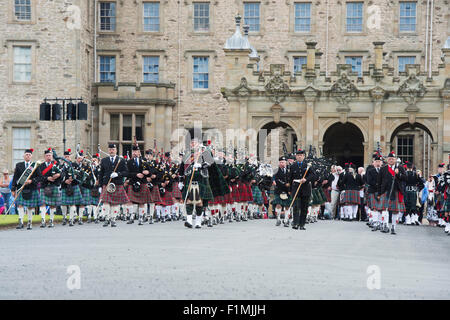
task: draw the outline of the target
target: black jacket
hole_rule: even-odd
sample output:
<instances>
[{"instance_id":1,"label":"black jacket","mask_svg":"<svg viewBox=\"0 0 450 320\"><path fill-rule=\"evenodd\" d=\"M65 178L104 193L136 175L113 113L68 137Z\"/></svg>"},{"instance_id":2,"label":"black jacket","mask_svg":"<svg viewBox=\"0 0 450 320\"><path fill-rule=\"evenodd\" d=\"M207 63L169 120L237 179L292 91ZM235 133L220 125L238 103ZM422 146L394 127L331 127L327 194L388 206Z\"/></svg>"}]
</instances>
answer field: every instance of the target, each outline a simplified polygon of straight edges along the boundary
<instances>
[{"instance_id":1,"label":"black jacket","mask_svg":"<svg viewBox=\"0 0 450 320\"><path fill-rule=\"evenodd\" d=\"M22 175L26 168L25 167L25 163L24 161L16 164L16 165L12 182L12 186L10 190L15 191L23 186L20 185L16 185L19 179ZM32 176L28 179L30 179L31 177L32 183L24 187L24 189L36 190L39 181L39 177L37 171L39 169L36 169Z\"/></svg>"},{"instance_id":2,"label":"black jacket","mask_svg":"<svg viewBox=\"0 0 450 320\"><path fill-rule=\"evenodd\" d=\"M372 166L366 171L365 179L368 186L368 193L376 193L377 191L377 184L379 172L377 172L376 168ZM378 169L381 170L381 169L382 168Z\"/></svg>"},{"instance_id":3,"label":"black jacket","mask_svg":"<svg viewBox=\"0 0 450 320\"><path fill-rule=\"evenodd\" d=\"M289 182L291 185L291 196L294 196L297 190L299 183L293 181L293 180L302 179L306 172L307 168L307 164L304 160L301 165L297 160L291 165L290 170L290 177ZM308 171L305 177L306 182L302 184L297 195L301 197L306 197L311 196L311 184L316 178L314 174L314 168L311 167Z\"/></svg>"},{"instance_id":4,"label":"black jacket","mask_svg":"<svg viewBox=\"0 0 450 320\"><path fill-rule=\"evenodd\" d=\"M100 166L99 183L103 186L107 185L110 178L110 176L113 172L117 164L118 166L115 172L119 175L110 181L116 185L123 185L124 180L127 176L128 172L126 161L118 156L117 155L113 164L110 162L110 157L106 157L101 160ZM120 161L118 165L118 163L119 159Z\"/></svg>"},{"instance_id":5,"label":"black jacket","mask_svg":"<svg viewBox=\"0 0 450 320\"><path fill-rule=\"evenodd\" d=\"M290 175L290 172L288 168L285 168L286 173L283 173L283 170L280 168L278 168L277 172L274 176L273 178L276 184L274 192L276 194L280 194L284 192L288 193L290 188L285 185L288 183L290 183L289 179Z\"/></svg>"},{"instance_id":6,"label":"black jacket","mask_svg":"<svg viewBox=\"0 0 450 320\"><path fill-rule=\"evenodd\" d=\"M127 168L128 172L127 176L130 180L130 184L132 184L138 181L138 182L145 183L147 182L145 174L143 178L139 178L138 179L137 174L141 173L145 170L143 162L141 157L139 157L139 166L136 165L136 161L135 158L129 159L127 162Z\"/></svg>"},{"instance_id":7,"label":"black jacket","mask_svg":"<svg viewBox=\"0 0 450 320\"><path fill-rule=\"evenodd\" d=\"M41 189L46 187L49 186L60 186L61 183L63 178L63 173L59 166L59 164L55 161L53 161L53 165L51 169L47 170L47 166L45 162L40 165L37 170L39 178L40 178L40 185ZM53 182L52 182L47 179L57 173L60 173L60 177Z\"/></svg>"},{"instance_id":8,"label":"black jacket","mask_svg":"<svg viewBox=\"0 0 450 320\"><path fill-rule=\"evenodd\" d=\"M356 174L354 178L353 173L347 172L343 175L342 184L343 188L340 190L359 190L363 187L364 183L362 176L360 174Z\"/></svg>"},{"instance_id":9,"label":"black jacket","mask_svg":"<svg viewBox=\"0 0 450 320\"><path fill-rule=\"evenodd\" d=\"M392 174L389 172L388 165L386 165L381 168L377 178L377 186L378 194L381 195L387 192L390 192L393 180L394 180ZM406 181L405 171L403 167L398 166L399 172L395 177L395 183L392 190L392 194L399 191L403 193L404 191L402 188L402 182Z\"/></svg>"}]
</instances>

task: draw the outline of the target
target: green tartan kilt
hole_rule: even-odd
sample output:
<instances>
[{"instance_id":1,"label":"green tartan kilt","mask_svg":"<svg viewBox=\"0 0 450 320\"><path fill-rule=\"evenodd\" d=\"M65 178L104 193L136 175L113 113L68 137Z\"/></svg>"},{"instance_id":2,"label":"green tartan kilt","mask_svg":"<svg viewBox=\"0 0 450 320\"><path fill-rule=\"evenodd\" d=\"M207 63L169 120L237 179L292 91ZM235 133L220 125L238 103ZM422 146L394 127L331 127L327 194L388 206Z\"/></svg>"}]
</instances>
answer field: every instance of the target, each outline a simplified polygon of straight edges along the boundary
<instances>
[{"instance_id":1,"label":"green tartan kilt","mask_svg":"<svg viewBox=\"0 0 450 320\"><path fill-rule=\"evenodd\" d=\"M61 194L60 187L58 186L52 186L52 196L49 197L45 195L44 190L45 189L40 189L40 196L42 200L43 204L47 205L48 206L61 206Z\"/></svg>"},{"instance_id":2,"label":"green tartan kilt","mask_svg":"<svg viewBox=\"0 0 450 320\"><path fill-rule=\"evenodd\" d=\"M261 191L258 186L254 185L252 185L252 189L253 203L258 204L264 204L264 199L263 199Z\"/></svg>"},{"instance_id":3,"label":"green tartan kilt","mask_svg":"<svg viewBox=\"0 0 450 320\"><path fill-rule=\"evenodd\" d=\"M73 187L73 191L74 191L72 196L67 196L65 188L62 188L61 203L61 205L65 206L70 205L83 205L82 201L82 197L79 186L77 185Z\"/></svg>"},{"instance_id":4,"label":"green tartan kilt","mask_svg":"<svg viewBox=\"0 0 450 320\"><path fill-rule=\"evenodd\" d=\"M289 197L285 200L284 200L280 198L280 194L274 194L274 200L272 201L272 205L279 205L283 207L289 207L292 201L292 199L290 195L287 196Z\"/></svg>"},{"instance_id":5,"label":"green tartan kilt","mask_svg":"<svg viewBox=\"0 0 450 320\"><path fill-rule=\"evenodd\" d=\"M31 198L28 200L23 199L22 197L22 193L20 193L16 200L16 205L18 205L30 208L38 207L42 205L42 201L39 194L38 190L32 190L31 194Z\"/></svg>"},{"instance_id":6,"label":"green tartan kilt","mask_svg":"<svg viewBox=\"0 0 450 320\"><path fill-rule=\"evenodd\" d=\"M405 192L404 203L407 211L408 210L416 210L417 197L417 193L414 191L407 191Z\"/></svg>"},{"instance_id":7,"label":"green tartan kilt","mask_svg":"<svg viewBox=\"0 0 450 320\"><path fill-rule=\"evenodd\" d=\"M322 194L320 193L320 189L322 188L314 188L313 190L312 188L311 200L310 204L313 205L320 205L326 202L326 199L322 198Z\"/></svg>"},{"instance_id":8,"label":"green tartan kilt","mask_svg":"<svg viewBox=\"0 0 450 320\"><path fill-rule=\"evenodd\" d=\"M319 194L321 198L321 204L323 204L327 202L328 202L327 196L326 195L322 187L319 187L318 190Z\"/></svg>"},{"instance_id":9,"label":"green tartan kilt","mask_svg":"<svg viewBox=\"0 0 450 320\"><path fill-rule=\"evenodd\" d=\"M450 197L448 197L445 201L444 208L444 212L450 212Z\"/></svg>"},{"instance_id":10,"label":"green tartan kilt","mask_svg":"<svg viewBox=\"0 0 450 320\"><path fill-rule=\"evenodd\" d=\"M205 183L197 181L199 186L199 193L200 199L209 201L214 199L214 197L210 186L209 183ZM182 199L185 199L188 186L188 183L187 185L185 184L183 188L182 197ZM191 182L194 183L194 181Z\"/></svg>"},{"instance_id":11,"label":"green tartan kilt","mask_svg":"<svg viewBox=\"0 0 450 320\"><path fill-rule=\"evenodd\" d=\"M80 186L79 189L80 187L81 196L82 194L81 204L87 206L85 205L89 205L93 204L93 201L91 193L91 189L90 189ZM98 204L98 201L97 202Z\"/></svg>"}]
</instances>

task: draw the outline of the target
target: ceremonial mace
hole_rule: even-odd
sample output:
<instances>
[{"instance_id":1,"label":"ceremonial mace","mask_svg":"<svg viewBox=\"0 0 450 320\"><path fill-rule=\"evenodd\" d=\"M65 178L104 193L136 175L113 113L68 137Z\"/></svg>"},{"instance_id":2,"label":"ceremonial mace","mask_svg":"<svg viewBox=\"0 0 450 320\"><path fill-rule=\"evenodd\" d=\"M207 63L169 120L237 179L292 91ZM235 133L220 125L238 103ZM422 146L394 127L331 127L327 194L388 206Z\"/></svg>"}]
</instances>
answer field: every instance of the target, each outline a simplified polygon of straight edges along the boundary
<instances>
[{"instance_id":1,"label":"ceremonial mace","mask_svg":"<svg viewBox=\"0 0 450 320\"><path fill-rule=\"evenodd\" d=\"M288 209L288 212L290 212L290 210L294 202L297 195L302 184L302 182L300 182L293 199ZM309 170L311 166L311 163L308 163L307 166L307 170L306 170L304 175L302 179L304 179Z\"/></svg>"}]
</instances>

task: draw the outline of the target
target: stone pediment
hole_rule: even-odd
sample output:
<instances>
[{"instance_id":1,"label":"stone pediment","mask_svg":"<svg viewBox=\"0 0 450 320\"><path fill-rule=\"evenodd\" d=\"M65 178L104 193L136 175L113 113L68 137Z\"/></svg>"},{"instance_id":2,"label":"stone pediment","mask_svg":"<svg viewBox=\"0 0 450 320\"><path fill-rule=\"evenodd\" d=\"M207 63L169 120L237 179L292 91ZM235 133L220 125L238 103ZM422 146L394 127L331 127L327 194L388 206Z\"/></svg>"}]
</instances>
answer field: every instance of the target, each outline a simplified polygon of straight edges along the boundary
<instances>
[{"instance_id":1,"label":"stone pediment","mask_svg":"<svg viewBox=\"0 0 450 320\"><path fill-rule=\"evenodd\" d=\"M241 80L240 85L231 91L236 95L241 97L245 97L251 94L252 90L248 87L247 79L244 77L242 77Z\"/></svg>"},{"instance_id":2,"label":"stone pediment","mask_svg":"<svg viewBox=\"0 0 450 320\"><path fill-rule=\"evenodd\" d=\"M422 81L416 77L416 76L413 72L403 83L399 88L397 94L403 97L408 104L407 111L414 109L414 110L418 109L416 105L418 99L423 97L426 91L426 89L422 83Z\"/></svg>"},{"instance_id":3,"label":"stone pediment","mask_svg":"<svg viewBox=\"0 0 450 320\"><path fill-rule=\"evenodd\" d=\"M348 103L357 95L358 91L356 87L348 78L346 73L342 73L341 78L336 81L332 86L330 91L331 95L340 103L339 109L348 109Z\"/></svg>"}]
</instances>

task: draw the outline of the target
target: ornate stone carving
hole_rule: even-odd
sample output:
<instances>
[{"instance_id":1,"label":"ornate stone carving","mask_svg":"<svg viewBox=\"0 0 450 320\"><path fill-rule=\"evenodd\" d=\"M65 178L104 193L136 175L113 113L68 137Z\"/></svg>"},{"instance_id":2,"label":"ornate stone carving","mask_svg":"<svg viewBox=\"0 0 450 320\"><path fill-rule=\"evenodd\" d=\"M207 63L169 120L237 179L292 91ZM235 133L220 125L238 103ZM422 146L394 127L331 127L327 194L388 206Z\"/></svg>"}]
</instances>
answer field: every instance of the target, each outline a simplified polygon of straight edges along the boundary
<instances>
[{"instance_id":1,"label":"ornate stone carving","mask_svg":"<svg viewBox=\"0 0 450 320\"><path fill-rule=\"evenodd\" d=\"M426 91L426 89L420 80L416 76L413 72L406 81L400 86L398 91L398 95L403 97L408 104L407 111L418 111L416 104L417 100L423 97Z\"/></svg>"},{"instance_id":2,"label":"ornate stone carving","mask_svg":"<svg viewBox=\"0 0 450 320\"><path fill-rule=\"evenodd\" d=\"M371 98L372 96L373 101L379 101L383 100L385 94L385 90L382 88L378 86L375 87L369 91Z\"/></svg>"},{"instance_id":3,"label":"ornate stone carving","mask_svg":"<svg viewBox=\"0 0 450 320\"><path fill-rule=\"evenodd\" d=\"M242 77L241 80L240 85L233 90L233 93L238 96L241 97L246 97L251 94L252 90L248 87L247 79L244 77Z\"/></svg>"},{"instance_id":4,"label":"ornate stone carving","mask_svg":"<svg viewBox=\"0 0 450 320\"><path fill-rule=\"evenodd\" d=\"M444 84L444 86L440 93L441 93L441 97L445 100L450 100L450 78L447 78Z\"/></svg>"},{"instance_id":5,"label":"ornate stone carving","mask_svg":"<svg viewBox=\"0 0 450 320\"><path fill-rule=\"evenodd\" d=\"M358 91L355 85L347 78L347 73L342 73L341 78L334 83L331 88L331 95L339 102L340 106L338 107L338 111L340 109L345 110L349 109L348 104L352 99L354 97L357 95Z\"/></svg>"},{"instance_id":6,"label":"ornate stone carving","mask_svg":"<svg viewBox=\"0 0 450 320\"><path fill-rule=\"evenodd\" d=\"M283 109L279 104L275 103L271 108L271 109L273 116L273 120L275 123L279 123L280 121L280 114L283 110Z\"/></svg>"},{"instance_id":7,"label":"ornate stone carving","mask_svg":"<svg viewBox=\"0 0 450 320\"><path fill-rule=\"evenodd\" d=\"M289 93L290 91L288 84L286 84L281 75L282 74L277 73L267 82L265 86L265 90L266 94L269 98L272 101L276 104L278 104L283 101Z\"/></svg>"}]
</instances>

